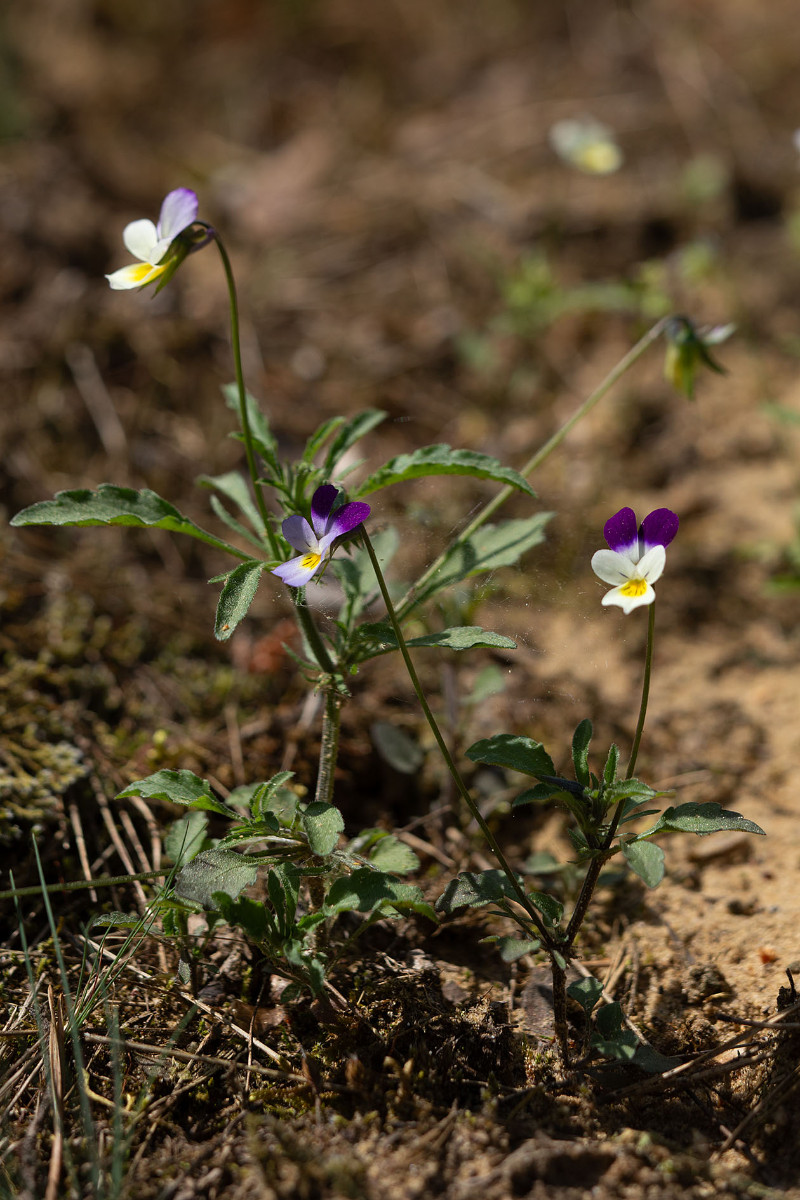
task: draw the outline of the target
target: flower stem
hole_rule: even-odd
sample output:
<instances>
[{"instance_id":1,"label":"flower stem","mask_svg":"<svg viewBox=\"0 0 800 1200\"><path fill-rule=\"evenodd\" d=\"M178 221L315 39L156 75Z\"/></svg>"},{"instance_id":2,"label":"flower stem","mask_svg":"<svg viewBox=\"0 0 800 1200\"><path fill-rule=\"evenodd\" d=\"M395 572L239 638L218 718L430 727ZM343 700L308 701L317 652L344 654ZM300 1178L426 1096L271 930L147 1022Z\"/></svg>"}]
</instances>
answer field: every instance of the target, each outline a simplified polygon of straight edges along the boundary
<instances>
[{"instance_id":1,"label":"flower stem","mask_svg":"<svg viewBox=\"0 0 800 1200\"><path fill-rule=\"evenodd\" d=\"M649 695L653 655L655 619L655 601L649 607L648 631L645 664L639 714L636 730L630 757L627 768L626 779L632 778L634 773L642 736L646 715Z\"/></svg>"},{"instance_id":2,"label":"flower stem","mask_svg":"<svg viewBox=\"0 0 800 1200\"><path fill-rule=\"evenodd\" d=\"M248 411L242 364L237 292L231 262L222 240L215 231L214 237L222 262L228 287L232 349L239 402L240 418L249 473L251 478L256 501L272 556L278 560L282 555L270 518L259 481Z\"/></svg>"},{"instance_id":3,"label":"flower stem","mask_svg":"<svg viewBox=\"0 0 800 1200\"><path fill-rule=\"evenodd\" d=\"M564 440L572 429L611 389L628 370L639 360L654 341L661 335L669 318L663 318L656 322L619 362L598 386L552 436L524 465L519 472L525 478L532 474ZM409 590L397 606L398 619L403 622L415 606L417 594L433 579L455 547L467 541L517 490L511 485L507 485L479 511L475 517L425 571Z\"/></svg>"},{"instance_id":4,"label":"flower stem","mask_svg":"<svg viewBox=\"0 0 800 1200\"><path fill-rule=\"evenodd\" d=\"M330 656L306 604L302 588L296 588L295 593L295 614L304 636L321 670L327 674L332 676L336 674L336 668Z\"/></svg>"},{"instance_id":5,"label":"flower stem","mask_svg":"<svg viewBox=\"0 0 800 1200\"><path fill-rule=\"evenodd\" d=\"M545 927L540 916L529 900L507 861L498 843L470 793L455 763L425 696L413 663L373 547L366 530L362 528L361 537L371 561L393 631L413 687L442 756L461 796L478 825L513 889L516 899L536 928L544 946L548 949L553 945L553 939Z\"/></svg>"},{"instance_id":6,"label":"flower stem","mask_svg":"<svg viewBox=\"0 0 800 1200\"><path fill-rule=\"evenodd\" d=\"M335 769L337 760L341 714L342 696L332 687L325 689L325 703L323 715L318 774L314 801L330 804L333 799Z\"/></svg>"}]
</instances>

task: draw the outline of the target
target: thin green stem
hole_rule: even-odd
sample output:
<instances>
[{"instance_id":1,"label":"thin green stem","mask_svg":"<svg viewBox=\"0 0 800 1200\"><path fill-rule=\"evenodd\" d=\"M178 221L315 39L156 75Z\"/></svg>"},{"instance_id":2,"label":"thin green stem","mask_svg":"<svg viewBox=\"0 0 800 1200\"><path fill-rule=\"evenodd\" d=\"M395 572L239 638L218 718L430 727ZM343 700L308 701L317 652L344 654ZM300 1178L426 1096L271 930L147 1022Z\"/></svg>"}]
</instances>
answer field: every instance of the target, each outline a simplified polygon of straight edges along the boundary
<instances>
[{"instance_id":1,"label":"thin green stem","mask_svg":"<svg viewBox=\"0 0 800 1200\"><path fill-rule=\"evenodd\" d=\"M630 757L627 768L626 779L632 778L634 773L646 717L650 686L653 655L655 620L655 601L649 607L648 629L646 655L639 715Z\"/></svg>"},{"instance_id":2,"label":"thin green stem","mask_svg":"<svg viewBox=\"0 0 800 1200\"><path fill-rule=\"evenodd\" d=\"M375 552L366 530L362 528L361 535L372 565L387 611L388 616L411 682L424 714L448 769L462 798L476 821L514 891L516 899L536 928L545 947L549 949L553 944L553 939L543 924L541 917L532 905L506 859L497 841L470 793L455 763L425 696L413 663L392 601Z\"/></svg>"},{"instance_id":3,"label":"thin green stem","mask_svg":"<svg viewBox=\"0 0 800 1200\"><path fill-rule=\"evenodd\" d=\"M587 415L592 409L639 359L664 330L668 318L661 318L617 364L599 385L538 451L537 450L518 472L527 479L564 440L575 425ZM435 576L456 546L465 542L513 495L516 489L508 484L479 511L476 516L425 571L397 605L397 613L400 621L404 621L416 603L415 597Z\"/></svg>"},{"instance_id":4,"label":"thin green stem","mask_svg":"<svg viewBox=\"0 0 800 1200\"><path fill-rule=\"evenodd\" d=\"M215 232L214 237L222 262L228 287L230 315L231 339L243 437L248 467L257 504L272 556L278 560L281 556L281 551L270 518L259 481L252 435L249 418L242 363L237 292L231 261L219 235Z\"/></svg>"},{"instance_id":5,"label":"thin green stem","mask_svg":"<svg viewBox=\"0 0 800 1200\"><path fill-rule=\"evenodd\" d=\"M332 676L336 674L336 668L330 656L308 608L306 604L302 588L295 589L295 613L303 634L322 671Z\"/></svg>"},{"instance_id":6,"label":"thin green stem","mask_svg":"<svg viewBox=\"0 0 800 1200\"><path fill-rule=\"evenodd\" d=\"M0 891L0 900L12 899L31 896L38 896L46 892L51 895L64 892L122 885L126 883L151 880L167 876L173 872L174 866L163 870L119 876L94 878L90 880L82 880L63 882L47 885L34 885L21 888Z\"/></svg>"}]
</instances>

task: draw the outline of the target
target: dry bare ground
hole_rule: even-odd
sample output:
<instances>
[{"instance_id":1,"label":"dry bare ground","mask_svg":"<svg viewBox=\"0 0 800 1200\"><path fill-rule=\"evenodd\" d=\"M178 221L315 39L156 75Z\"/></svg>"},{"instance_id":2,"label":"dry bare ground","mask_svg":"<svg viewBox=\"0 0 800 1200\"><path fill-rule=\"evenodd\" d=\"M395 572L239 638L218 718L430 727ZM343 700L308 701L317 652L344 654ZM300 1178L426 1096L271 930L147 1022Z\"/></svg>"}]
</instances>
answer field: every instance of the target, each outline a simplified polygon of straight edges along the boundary
<instances>
[{"instance_id":1,"label":"dry bare ground","mask_svg":"<svg viewBox=\"0 0 800 1200\"><path fill-rule=\"evenodd\" d=\"M671 393L656 349L574 432L534 479L542 508L555 511L547 542L482 601L481 622L516 638L519 650L496 660L507 687L475 710L458 707L487 658L456 667L421 664L461 746L505 728L563 747L578 719L591 714L599 741L629 743L640 679L644 624L604 609L588 563L606 517L621 506L674 508L683 523L660 588L655 678L640 774L684 800L714 800L759 822L767 838L734 835L669 845L667 882L651 893L630 879L603 890L580 945L582 967L597 974L652 1044L684 1065L655 1081L616 1067L564 1078L555 1059L545 972L527 959L509 968L483 943L485 919L377 926L335 973L332 1003L281 1005L279 991L246 947L221 933L208 947L191 991L178 983L175 945L146 938L94 1000L82 1028L83 1089L64 1015L63 981L41 899L26 897L20 911L41 1010L37 1028L16 910L3 906L0 1189L17 1196L246 1197L410 1197L798 1195L797 1010L776 1008L787 970L800 972L797 590L774 582L797 574L799 155L791 138L800 108L794 5L705 0L532 4L500 0L360 4L353 0L172 0L14 0L0 15L0 328L2 503L7 516L61 488L114 482L151 487L203 524L208 516L194 477L233 468L241 457L218 389L230 376L224 281L212 254L196 254L158 297L109 293L102 274L123 263L119 231L176 185L192 186L231 244L242 291L246 372L289 453L324 417L376 405L392 419L367 445L372 460L437 440L484 450L516 466L553 431L666 307L708 324L735 320L738 334L717 353L728 374L702 376L694 403ZM282 649L290 607L280 590L264 584L249 621L225 647L212 640L214 555L136 531L13 531L2 522L1 886L36 884L32 832L50 882L160 868L167 807L112 799L126 783L160 766L186 766L226 789L276 771L289 753L301 784L314 781L315 738L304 691ZM350 832L375 823L411 833L432 898L453 871L485 863L485 852L459 819L432 752L412 787L383 770L368 735L376 714L422 736L412 694L400 672L379 664L359 675L345 721L337 794ZM387 494L375 519L401 526L408 570L434 558L451 529L490 491L437 479ZM80 974L87 922L101 910L144 908L148 885L57 895L55 916L73 995L90 996L94 974ZM555 157L547 133L556 120L588 113L614 128L626 161L610 176L580 175ZM496 812L496 830L516 865L538 850L566 853L562 815Z\"/></svg>"}]
</instances>

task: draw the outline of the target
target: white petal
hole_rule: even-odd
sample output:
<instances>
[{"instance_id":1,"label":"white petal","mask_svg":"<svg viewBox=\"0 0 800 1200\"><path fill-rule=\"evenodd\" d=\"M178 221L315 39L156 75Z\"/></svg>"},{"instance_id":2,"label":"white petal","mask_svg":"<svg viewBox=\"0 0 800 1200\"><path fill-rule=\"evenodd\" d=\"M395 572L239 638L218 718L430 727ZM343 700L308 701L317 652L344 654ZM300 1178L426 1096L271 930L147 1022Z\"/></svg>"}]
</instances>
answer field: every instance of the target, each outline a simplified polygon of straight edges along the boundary
<instances>
[{"instance_id":1,"label":"white petal","mask_svg":"<svg viewBox=\"0 0 800 1200\"><path fill-rule=\"evenodd\" d=\"M612 584L622 584L637 573L636 566L627 555L608 549L601 549L594 553L591 562L592 570L604 582Z\"/></svg>"},{"instance_id":2,"label":"white petal","mask_svg":"<svg viewBox=\"0 0 800 1200\"><path fill-rule=\"evenodd\" d=\"M649 583L655 583L663 573L666 559L666 552L663 545L658 544L651 547L642 557L637 564L635 574Z\"/></svg>"},{"instance_id":3,"label":"white petal","mask_svg":"<svg viewBox=\"0 0 800 1200\"><path fill-rule=\"evenodd\" d=\"M602 604L606 606L620 606L626 615L639 607L651 604L655 599L655 592L649 582L645 585L645 591L640 595L632 597L623 595L621 586L610 591L603 597Z\"/></svg>"},{"instance_id":4,"label":"white petal","mask_svg":"<svg viewBox=\"0 0 800 1200\"><path fill-rule=\"evenodd\" d=\"M137 289L143 287L157 279L163 272L164 268L144 262L124 267L111 274L106 276L110 286L114 290L124 290Z\"/></svg>"},{"instance_id":5,"label":"white petal","mask_svg":"<svg viewBox=\"0 0 800 1200\"><path fill-rule=\"evenodd\" d=\"M141 219L128 224L123 232L123 242L130 253L141 261L148 262L153 261L151 255L159 240L155 225L149 219Z\"/></svg>"}]
</instances>

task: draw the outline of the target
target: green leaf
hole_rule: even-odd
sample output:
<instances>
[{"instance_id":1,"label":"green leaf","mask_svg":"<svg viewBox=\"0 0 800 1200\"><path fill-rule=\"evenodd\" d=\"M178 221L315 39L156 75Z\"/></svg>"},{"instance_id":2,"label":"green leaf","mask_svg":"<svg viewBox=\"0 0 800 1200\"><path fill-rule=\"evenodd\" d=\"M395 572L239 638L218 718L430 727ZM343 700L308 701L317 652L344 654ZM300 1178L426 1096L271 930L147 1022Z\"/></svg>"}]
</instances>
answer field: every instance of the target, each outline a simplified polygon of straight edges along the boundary
<instances>
[{"instance_id":1,"label":"green leaf","mask_svg":"<svg viewBox=\"0 0 800 1200\"><path fill-rule=\"evenodd\" d=\"M440 631L436 633L408 639L406 644L410 648L439 647L456 651L462 651L480 647L510 649L516 649L516 643L506 636L484 630L478 626L457 626ZM381 646L379 653L397 649L399 644L389 623L363 624L359 631L362 635L373 636L380 640Z\"/></svg>"},{"instance_id":2,"label":"green leaf","mask_svg":"<svg viewBox=\"0 0 800 1200\"><path fill-rule=\"evenodd\" d=\"M638 875L649 888L654 888L662 881L665 871L663 850L657 845L653 843L640 841L621 842L621 849L632 870Z\"/></svg>"},{"instance_id":3,"label":"green leaf","mask_svg":"<svg viewBox=\"0 0 800 1200\"><path fill-rule=\"evenodd\" d=\"M333 475L340 460L348 450L370 431L386 419L387 413L374 409L366 409L344 423L328 450L323 469L323 473L326 477ZM360 489L357 495L366 494Z\"/></svg>"},{"instance_id":4,"label":"green leaf","mask_svg":"<svg viewBox=\"0 0 800 1200\"><path fill-rule=\"evenodd\" d=\"M588 766L588 754L593 732L591 720L585 719L579 723L574 732L572 743L572 755L577 781L585 787L591 786L591 778Z\"/></svg>"},{"instance_id":5,"label":"green leaf","mask_svg":"<svg viewBox=\"0 0 800 1200\"><path fill-rule=\"evenodd\" d=\"M619 762L620 754L619 748L614 742L610 747L604 770L604 783L608 786L612 785L615 781Z\"/></svg>"},{"instance_id":6,"label":"green leaf","mask_svg":"<svg viewBox=\"0 0 800 1200\"><path fill-rule=\"evenodd\" d=\"M211 849L200 854L182 868L176 879L175 892L180 898L200 904L205 908L217 908L213 893L222 892L235 900L244 889L254 883L257 875L257 867L248 861L246 857L230 850L220 849Z\"/></svg>"},{"instance_id":7,"label":"green leaf","mask_svg":"<svg viewBox=\"0 0 800 1200\"><path fill-rule=\"evenodd\" d=\"M512 963L527 954L536 952L541 946L540 941L536 940L516 938L512 936L493 936L481 940L485 942L494 943L498 946L502 960L507 963Z\"/></svg>"},{"instance_id":8,"label":"green leaf","mask_svg":"<svg viewBox=\"0 0 800 1200\"><path fill-rule=\"evenodd\" d=\"M561 790L555 788L549 784L541 783L527 789L514 798L512 802L512 808L532 803L537 804L546 803L554 797L562 794Z\"/></svg>"},{"instance_id":9,"label":"green leaf","mask_svg":"<svg viewBox=\"0 0 800 1200\"><path fill-rule=\"evenodd\" d=\"M317 453L336 429L344 423L344 417L337 415L323 422L312 434L308 439L301 461L306 464L311 464Z\"/></svg>"},{"instance_id":10,"label":"green leaf","mask_svg":"<svg viewBox=\"0 0 800 1200\"><path fill-rule=\"evenodd\" d=\"M406 845L392 834L385 834L375 844L369 855L370 864L378 871L405 874L415 870L419 867L419 860L416 854Z\"/></svg>"},{"instance_id":11,"label":"green leaf","mask_svg":"<svg viewBox=\"0 0 800 1200\"><path fill-rule=\"evenodd\" d=\"M118 794L116 798L138 796L149 799L158 799L201 810L214 812L236 820L239 815L214 798L209 784L195 775L190 771L165 769L131 784Z\"/></svg>"},{"instance_id":12,"label":"green leaf","mask_svg":"<svg viewBox=\"0 0 800 1200\"><path fill-rule=\"evenodd\" d=\"M279 936L285 940L291 936L299 897L300 873L296 865L291 863L275 865L267 874L267 891L277 917Z\"/></svg>"},{"instance_id":13,"label":"green leaf","mask_svg":"<svg viewBox=\"0 0 800 1200\"><path fill-rule=\"evenodd\" d=\"M560 922L564 907L562 903L554 897L548 894L537 891L528 892L528 898L533 905L545 918L545 924L549 926L556 926Z\"/></svg>"},{"instance_id":14,"label":"green leaf","mask_svg":"<svg viewBox=\"0 0 800 1200\"><path fill-rule=\"evenodd\" d=\"M207 838L208 817L201 811L191 811L183 817L171 824L163 840L164 850L171 861L181 866L188 862L204 849L210 848Z\"/></svg>"},{"instance_id":15,"label":"green leaf","mask_svg":"<svg viewBox=\"0 0 800 1200\"><path fill-rule=\"evenodd\" d=\"M336 879L328 891L325 903L325 910L329 915L349 911L371 913L387 909L394 910L409 910L426 916L435 923L437 917L430 905L425 902L422 891L414 885L401 883L389 875L368 867L355 869L349 876Z\"/></svg>"},{"instance_id":16,"label":"green leaf","mask_svg":"<svg viewBox=\"0 0 800 1200\"><path fill-rule=\"evenodd\" d=\"M764 836L764 832L760 827L737 812L722 809L719 804L713 802L701 803L692 802L666 809L654 826L640 834L640 838L649 838L659 833L672 832L685 832L703 836L722 831L734 831L747 832Z\"/></svg>"},{"instance_id":17,"label":"green leaf","mask_svg":"<svg viewBox=\"0 0 800 1200\"><path fill-rule=\"evenodd\" d=\"M310 847L313 853L322 857L329 855L338 844L339 835L345 827L341 813L334 805L319 801L314 801L308 805L301 817L301 821L308 838Z\"/></svg>"},{"instance_id":18,"label":"green leaf","mask_svg":"<svg viewBox=\"0 0 800 1200\"><path fill-rule=\"evenodd\" d=\"M351 622L361 611L365 602L379 591L371 559L364 548L357 548L347 557L340 557L334 560L330 569L334 572L341 584L345 595L345 603L340 614L340 619ZM399 536L395 528L390 527L371 536L374 551L381 567L384 572L394 556L399 543Z\"/></svg>"},{"instance_id":19,"label":"green leaf","mask_svg":"<svg viewBox=\"0 0 800 1200\"><path fill-rule=\"evenodd\" d=\"M544 541L544 528L554 514L550 512L541 512L528 518L505 521L496 525L484 525L465 541L455 543L449 552L433 578L424 586L414 593L414 605L419 605L443 588L476 575L516 564L525 552Z\"/></svg>"},{"instance_id":20,"label":"green leaf","mask_svg":"<svg viewBox=\"0 0 800 1200\"><path fill-rule=\"evenodd\" d=\"M233 900L226 892L221 890L214 893L212 900L229 926L241 928L250 940L258 944L267 937L270 927L269 915L263 904L243 896Z\"/></svg>"},{"instance_id":21,"label":"green leaf","mask_svg":"<svg viewBox=\"0 0 800 1200\"><path fill-rule=\"evenodd\" d=\"M553 762L541 743L520 735L501 734L474 743L466 752L466 756L472 761L501 767L521 772L535 777L556 774Z\"/></svg>"},{"instance_id":22,"label":"green leaf","mask_svg":"<svg viewBox=\"0 0 800 1200\"><path fill-rule=\"evenodd\" d=\"M251 560L239 565L227 574L217 607L215 621L215 637L221 641L227 640L246 615L255 596L264 566L263 562Z\"/></svg>"},{"instance_id":23,"label":"green leaf","mask_svg":"<svg viewBox=\"0 0 800 1200\"><path fill-rule=\"evenodd\" d=\"M250 523L257 535L263 533L263 523L247 482L243 476L237 471L232 471L219 476L213 476L201 475L197 481L200 486L215 490L235 504Z\"/></svg>"},{"instance_id":24,"label":"green leaf","mask_svg":"<svg viewBox=\"0 0 800 1200\"><path fill-rule=\"evenodd\" d=\"M58 492L52 500L39 502L25 509L12 518L11 523L15 527L31 525L74 526L117 526L157 528L190 536L236 557L246 560L249 556L203 530L182 514L172 505L149 489L136 490L102 483L97 490L82 489Z\"/></svg>"},{"instance_id":25,"label":"green leaf","mask_svg":"<svg viewBox=\"0 0 800 1200\"><path fill-rule=\"evenodd\" d=\"M210 500L210 506L217 517L229 528L261 551L264 551L264 543L241 522L234 517L222 504L216 495L211 495Z\"/></svg>"},{"instance_id":26,"label":"green leaf","mask_svg":"<svg viewBox=\"0 0 800 1200\"><path fill-rule=\"evenodd\" d=\"M405 481L431 475L461 475L489 479L495 482L509 485L531 496L537 495L522 475L487 455L467 450L453 450L448 444L435 444L393 458L364 481L354 494L354 498L362 497L380 489Z\"/></svg>"},{"instance_id":27,"label":"green leaf","mask_svg":"<svg viewBox=\"0 0 800 1200\"><path fill-rule=\"evenodd\" d=\"M271 431L267 420L260 407L259 403L250 393L246 391L246 404L249 428L256 449L269 468L274 478L278 479L282 477L278 445ZM238 387L234 382L223 386L222 390L227 407L238 414L240 413L240 404Z\"/></svg>"},{"instance_id":28,"label":"green leaf","mask_svg":"<svg viewBox=\"0 0 800 1200\"><path fill-rule=\"evenodd\" d=\"M566 989L567 995L580 1004L587 1016L590 1014L601 998L603 993L603 985L593 977L589 976L570 984Z\"/></svg>"},{"instance_id":29,"label":"green leaf","mask_svg":"<svg viewBox=\"0 0 800 1200\"><path fill-rule=\"evenodd\" d=\"M445 890L435 903L436 910L450 915L456 909L466 907L477 908L506 899L518 900L518 894L503 871L496 868L480 872L463 872L449 882Z\"/></svg>"}]
</instances>

